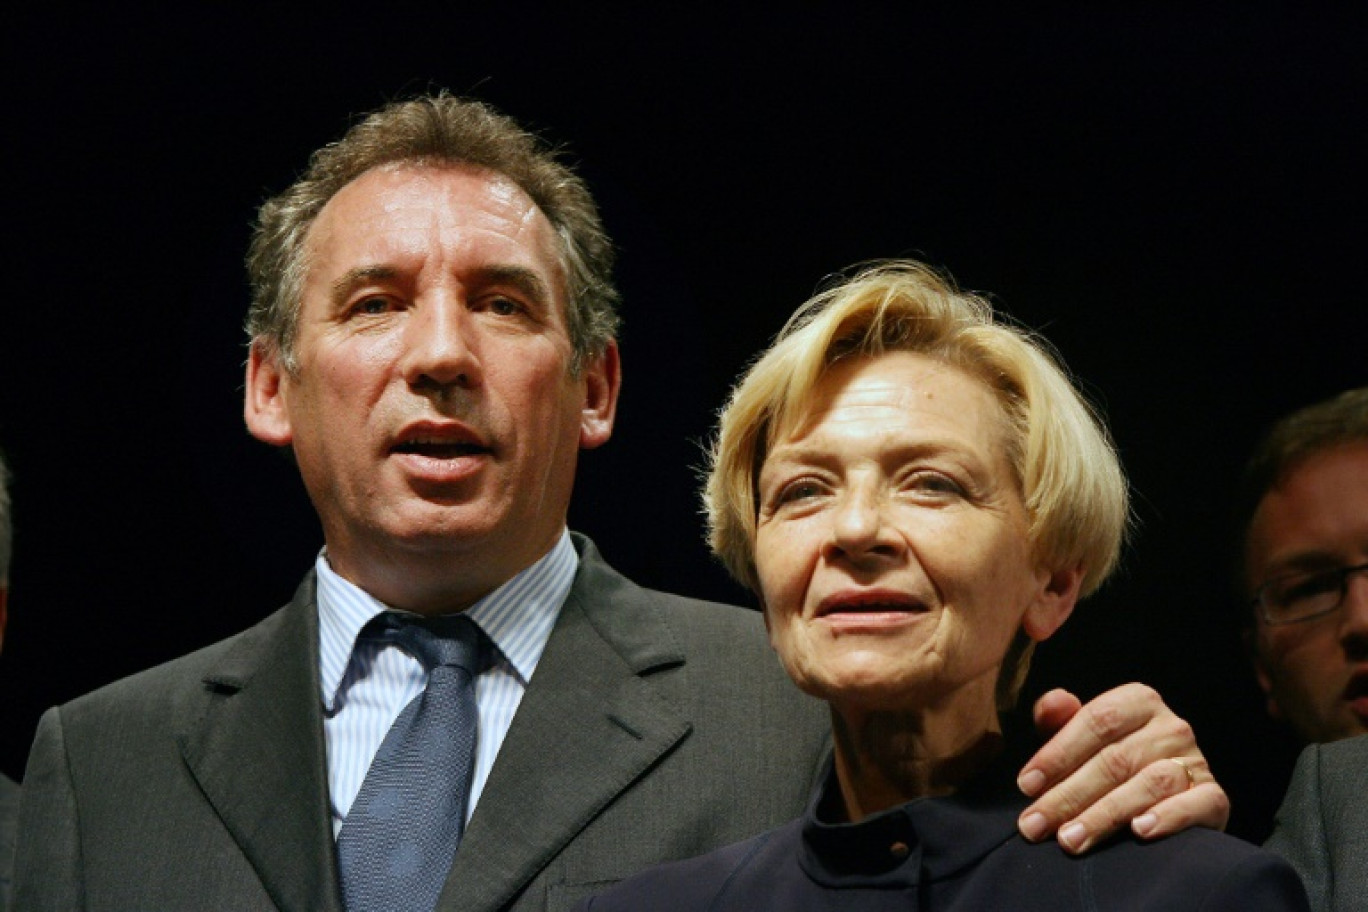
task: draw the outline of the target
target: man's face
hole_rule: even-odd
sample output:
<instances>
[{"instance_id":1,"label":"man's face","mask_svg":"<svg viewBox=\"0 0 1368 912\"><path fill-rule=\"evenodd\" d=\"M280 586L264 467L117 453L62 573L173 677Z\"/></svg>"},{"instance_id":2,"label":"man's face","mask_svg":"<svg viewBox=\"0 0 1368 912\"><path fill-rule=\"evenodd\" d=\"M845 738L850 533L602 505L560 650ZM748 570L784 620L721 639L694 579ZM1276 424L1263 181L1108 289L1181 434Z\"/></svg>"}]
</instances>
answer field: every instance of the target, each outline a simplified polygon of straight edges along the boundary
<instances>
[{"instance_id":1,"label":"man's face","mask_svg":"<svg viewBox=\"0 0 1368 912\"><path fill-rule=\"evenodd\" d=\"M1346 596L1338 610L1300 622L1271 626L1257 618L1257 663L1260 682L1268 697L1269 713L1290 723L1304 740L1322 742L1368 733L1368 573L1350 576ZM1251 522L1246 555L1250 592L1269 580L1296 573L1355 566L1368 562L1368 440L1343 445L1313 455L1263 498Z\"/></svg>"},{"instance_id":2,"label":"man's face","mask_svg":"<svg viewBox=\"0 0 1368 912\"><path fill-rule=\"evenodd\" d=\"M248 368L246 419L253 434L269 443L292 446L306 486L322 522L330 563L339 573L391 605L429 613L462 610L547 552L564 526L579 450L609 439L619 384L616 346L572 377L563 272L552 226L530 198L503 176L476 168L395 166L369 171L338 192L321 211L305 239L306 273L296 341L297 371L287 373L273 354L254 345Z\"/></svg>"}]
</instances>

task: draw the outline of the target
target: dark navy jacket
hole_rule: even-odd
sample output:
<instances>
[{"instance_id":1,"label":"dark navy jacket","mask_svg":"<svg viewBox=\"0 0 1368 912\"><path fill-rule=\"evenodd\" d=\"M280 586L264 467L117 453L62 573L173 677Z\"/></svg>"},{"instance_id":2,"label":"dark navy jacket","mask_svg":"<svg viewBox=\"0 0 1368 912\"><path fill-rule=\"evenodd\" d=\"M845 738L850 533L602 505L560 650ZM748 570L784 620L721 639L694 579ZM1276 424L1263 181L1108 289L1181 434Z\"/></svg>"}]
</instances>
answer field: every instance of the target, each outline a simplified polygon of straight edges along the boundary
<instances>
[{"instance_id":1,"label":"dark navy jacket","mask_svg":"<svg viewBox=\"0 0 1368 912\"><path fill-rule=\"evenodd\" d=\"M1048 912L1127 910L1267 912L1308 909L1302 886L1291 867L1275 855L1213 830L1195 829L1149 844L1121 836L1081 857L1069 857L1055 843L1030 844L1017 834L1016 821L1026 802L1011 785L1012 761L1003 759L979 780L989 780L949 798L921 799L852 824L823 824L820 809L837 799L833 775L817 793L804 817L760 836L687 861L661 866L631 879L580 907L583 912L819 912L1014 910Z\"/></svg>"}]
</instances>

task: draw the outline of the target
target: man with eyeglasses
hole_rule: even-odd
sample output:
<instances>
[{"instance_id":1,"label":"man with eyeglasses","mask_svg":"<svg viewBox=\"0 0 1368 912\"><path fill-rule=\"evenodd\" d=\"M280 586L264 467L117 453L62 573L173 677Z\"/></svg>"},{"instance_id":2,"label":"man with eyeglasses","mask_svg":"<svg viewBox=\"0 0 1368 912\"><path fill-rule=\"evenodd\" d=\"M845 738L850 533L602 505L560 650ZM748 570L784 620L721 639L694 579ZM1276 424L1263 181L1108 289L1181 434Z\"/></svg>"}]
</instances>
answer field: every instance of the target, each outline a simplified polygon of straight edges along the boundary
<instances>
[{"instance_id":1,"label":"man with eyeglasses","mask_svg":"<svg viewBox=\"0 0 1368 912\"><path fill-rule=\"evenodd\" d=\"M1250 602L1256 671L1271 714L1289 724L1310 746L1302 753L1268 845L1288 857L1304 878L1315 909L1363 909L1368 892L1368 390L1365 386L1288 415L1275 426L1256 451L1246 471L1242 576Z\"/></svg>"}]
</instances>

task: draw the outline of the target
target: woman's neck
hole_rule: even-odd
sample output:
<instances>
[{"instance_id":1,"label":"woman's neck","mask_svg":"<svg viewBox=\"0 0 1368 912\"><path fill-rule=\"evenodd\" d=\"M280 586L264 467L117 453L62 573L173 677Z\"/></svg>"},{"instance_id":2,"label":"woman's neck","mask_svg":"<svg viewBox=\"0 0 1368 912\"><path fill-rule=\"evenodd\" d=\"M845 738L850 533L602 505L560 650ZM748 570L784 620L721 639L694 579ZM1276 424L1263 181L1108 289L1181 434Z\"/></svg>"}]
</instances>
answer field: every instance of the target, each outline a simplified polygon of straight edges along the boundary
<instances>
[{"instance_id":1,"label":"woman's neck","mask_svg":"<svg viewBox=\"0 0 1368 912\"><path fill-rule=\"evenodd\" d=\"M976 719L965 718L962 710L950 717L930 711L842 712L833 706L834 764L848 821L856 822L868 816L917 798L949 794L973 778L1001 751L1003 738L995 709L991 707Z\"/></svg>"}]
</instances>

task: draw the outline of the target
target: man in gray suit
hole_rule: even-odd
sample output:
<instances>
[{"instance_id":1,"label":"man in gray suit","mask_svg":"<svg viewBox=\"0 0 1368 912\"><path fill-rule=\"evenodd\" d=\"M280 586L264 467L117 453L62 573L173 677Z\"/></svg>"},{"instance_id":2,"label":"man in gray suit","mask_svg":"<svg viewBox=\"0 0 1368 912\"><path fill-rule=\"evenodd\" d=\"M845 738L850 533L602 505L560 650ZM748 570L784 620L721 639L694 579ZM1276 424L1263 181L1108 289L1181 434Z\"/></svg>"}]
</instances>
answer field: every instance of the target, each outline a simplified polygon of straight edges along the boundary
<instances>
[{"instance_id":1,"label":"man in gray suit","mask_svg":"<svg viewBox=\"0 0 1368 912\"><path fill-rule=\"evenodd\" d=\"M291 450L322 524L326 546L290 604L243 634L50 711L41 722L26 775L16 876L17 901L24 910L203 909L337 910L342 906L336 845L369 769L436 675L384 635L389 617L461 615L475 622L487 647L475 684L479 736L467 782L466 822L435 907L446 910L558 910L647 865L699 853L793 817L802 807L825 744L823 714L796 693L767 651L758 615L641 589L611 570L590 542L564 528L578 452L608 441L620 386L611 249L585 186L524 130L478 104L440 95L387 106L314 155L304 176L262 208L248 260L254 288L244 416L256 438ZM1158 832L1224 819L1225 803L1186 727L1146 689L1132 685L1077 715L1025 773L1026 786L1041 797L1025 826L1041 837L1063 822L1079 848L1166 796L1144 819ZM1078 707L1057 694L1044 711L1053 728Z\"/></svg>"},{"instance_id":2,"label":"man in gray suit","mask_svg":"<svg viewBox=\"0 0 1368 912\"><path fill-rule=\"evenodd\" d=\"M1368 899L1368 734L1349 739L1307 746L1299 758L1291 784L1278 813L1277 828L1265 846L1288 858L1303 880L1314 911L1321 912L1362 912Z\"/></svg>"},{"instance_id":3,"label":"man in gray suit","mask_svg":"<svg viewBox=\"0 0 1368 912\"><path fill-rule=\"evenodd\" d=\"M7 908L10 887L15 841L15 831L19 802L19 786L0 772L0 910ZM12 522L8 489L8 472L4 460L0 456L0 645L2 647L7 620L10 563L12 551Z\"/></svg>"},{"instance_id":4,"label":"man in gray suit","mask_svg":"<svg viewBox=\"0 0 1368 912\"><path fill-rule=\"evenodd\" d=\"M1258 677L1273 716L1288 723L1310 745L1300 757L1269 846L1288 857L1304 878L1315 909L1363 908L1368 889L1368 705L1368 389L1360 387L1282 418L1258 446L1245 474L1242 581L1251 604L1251 636Z\"/></svg>"}]
</instances>

